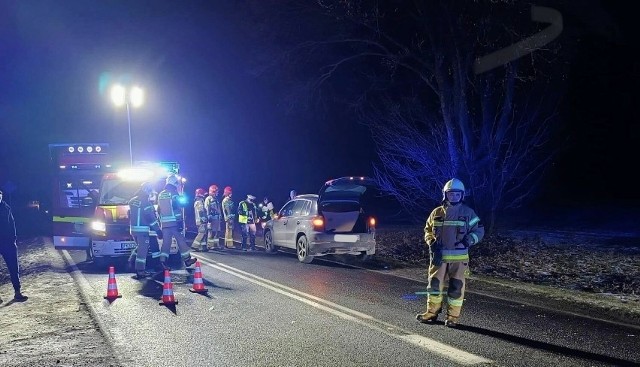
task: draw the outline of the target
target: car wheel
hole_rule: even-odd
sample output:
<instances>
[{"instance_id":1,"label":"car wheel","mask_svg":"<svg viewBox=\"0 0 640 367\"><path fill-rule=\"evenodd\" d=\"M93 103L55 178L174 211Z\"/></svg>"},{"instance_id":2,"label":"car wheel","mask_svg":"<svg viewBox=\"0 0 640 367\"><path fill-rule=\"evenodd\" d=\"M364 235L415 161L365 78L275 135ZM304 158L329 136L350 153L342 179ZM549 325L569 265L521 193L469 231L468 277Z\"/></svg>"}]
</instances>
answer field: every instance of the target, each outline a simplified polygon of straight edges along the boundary
<instances>
[{"instance_id":1,"label":"car wheel","mask_svg":"<svg viewBox=\"0 0 640 367\"><path fill-rule=\"evenodd\" d=\"M264 234L264 242L265 252L269 253L273 253L277 250L273 242L271 231L266 231Z\"/></svg>"},{"instance_id":2,"label":"car wheel","mask_svg":"<svg viewBox=\"0 0 640 367\"><path fill-rule=\"evenodd\" d=\"M303 263L309 263L313 261L313 256L309 255L309 249L307 237L305 235L301 235L298 239L296 245L296 249L298 260Z\"/></svg>"},{"instance_id":3,"label":"car wheel","mask_svg":"<svg viewBox=\"0 0 640 367\"><path fill-rule=\"evenodd\" d=\"M361 262L366 262L371 259L371 255L368 255L365 250L358 255L356 255L356 258Z\"/></svg>"}]
</instances>

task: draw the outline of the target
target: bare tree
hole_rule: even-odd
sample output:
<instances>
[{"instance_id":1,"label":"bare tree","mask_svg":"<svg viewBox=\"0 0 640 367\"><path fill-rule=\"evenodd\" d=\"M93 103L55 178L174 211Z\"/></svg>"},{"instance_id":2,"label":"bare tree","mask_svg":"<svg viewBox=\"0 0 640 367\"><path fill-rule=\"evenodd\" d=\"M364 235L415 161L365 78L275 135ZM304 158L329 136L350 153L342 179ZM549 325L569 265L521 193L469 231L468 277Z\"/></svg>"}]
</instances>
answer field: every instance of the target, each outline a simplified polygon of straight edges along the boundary
<instances>
[{"instance_id":1,"label":"bare tree","mask_svg":"<svg viewBox=\"0 0 640 367\"><path fill-rule=\"evenodd\" d=\"M313 20L314 30L303 34L308 39L278 55L279 62L284 59L304 70L300 75L316 73L309 83L302 85L299 78L293 78L298 103L301 95L313 96L315 102L332 95L334 100L347 101L358 111L362 122L370 127L380 161L375 167L375 173L383 189L394 197L418 219L423 219L428 208L442 199L441 187L451 176L462 179L474 204L491 230L499 210L518 207L530 200L556 149L551 142L559 102L564 89L567 55L563 43L556 39L562 30L562 17L556 9L535 7L525 1L415 1L317 0L315 4L295 2L296 11ZM327 19L324 24L312 15L319 12ZM300 93L306 88L310 93Z\"/></svg>"},{"instance_id":2,"label":"bare tree","mask_svg":"<svg viewBox=\"0 0 640 367\"><path fill-rule=\"evenodd\" d=\"M332 48L334 60L322 66L313 86L317 91L342 69L357 66L360 76L370 81L370 87L355 98L354 103L359 109L362 119L371 129L381 162L375 168L376 175L384 190L395 197L411 213L423 218L426 205L442 199L441 188L449 178L458 177L466 183L469 193L492 229L498 210L517 207L526 202L552 156L553 149L549 144L558 100L555 91L560 88L549 72L556 66L557 48L541 50L477 76L473 71L479 55L488 54L504 46L519 42L546 27L531 22L531 7L513 2L459 2L454 4L447 2L415 2L409 7L400 2L382 5L374 1L318 1L319 8L343 26L333 39L301 43L298 47L314 51ZM521 56L528 50L519 50Z\"/></svg>"}]
</instances>

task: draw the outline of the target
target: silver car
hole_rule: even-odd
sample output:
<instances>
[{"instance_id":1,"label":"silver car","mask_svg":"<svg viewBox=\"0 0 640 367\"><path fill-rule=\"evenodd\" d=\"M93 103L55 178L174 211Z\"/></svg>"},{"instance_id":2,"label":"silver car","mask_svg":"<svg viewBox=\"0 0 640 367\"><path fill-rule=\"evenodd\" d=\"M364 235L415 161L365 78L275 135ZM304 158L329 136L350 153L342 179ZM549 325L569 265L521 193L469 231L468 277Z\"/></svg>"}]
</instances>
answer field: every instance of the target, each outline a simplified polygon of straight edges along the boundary
<instances>
[{"instance_id":1,"label":"silver car","mask_svg":"<svg viewBox=\"0 0 640 367\"><path fill-rule=\"evenodd\" d=\"M376 219L369 213L377 185L373 179L365 177L344 177L326 182L318 194L299 195L287 202L272 220L268 221L264 229L264 244L266 252L276 252L279 248L288 249L295 249L299 262L310 263L314 257L332 254L349 254L358 256L363 260L374 254L376 250L375 229Z\"/></svg>"}]
</instances>

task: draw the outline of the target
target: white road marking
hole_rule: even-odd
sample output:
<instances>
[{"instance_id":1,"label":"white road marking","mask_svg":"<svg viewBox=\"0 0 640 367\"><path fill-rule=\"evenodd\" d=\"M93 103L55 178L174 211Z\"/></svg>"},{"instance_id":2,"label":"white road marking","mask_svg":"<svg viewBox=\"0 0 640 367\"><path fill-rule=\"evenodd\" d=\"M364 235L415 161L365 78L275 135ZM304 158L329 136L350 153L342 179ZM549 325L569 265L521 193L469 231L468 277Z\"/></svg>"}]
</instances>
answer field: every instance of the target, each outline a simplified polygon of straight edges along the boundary
<instances>
[{"instance_id":1,"label":"white road marking","mask_svg":"<svg viewBox=\"0 0 640 367\"><path fill-rule=\"evenodd\" d=\"M359 324L378 331L392 337L414 345L462 365L490 364L494 361L485 358L456 348L426 337L418 335L389 323L376 319L372 316L292 288L284 285L232 267L225 264L207 259L198 259L203 263L211 267L275 292L324 311L336 316Z\"/></svg>"}]
</instances>

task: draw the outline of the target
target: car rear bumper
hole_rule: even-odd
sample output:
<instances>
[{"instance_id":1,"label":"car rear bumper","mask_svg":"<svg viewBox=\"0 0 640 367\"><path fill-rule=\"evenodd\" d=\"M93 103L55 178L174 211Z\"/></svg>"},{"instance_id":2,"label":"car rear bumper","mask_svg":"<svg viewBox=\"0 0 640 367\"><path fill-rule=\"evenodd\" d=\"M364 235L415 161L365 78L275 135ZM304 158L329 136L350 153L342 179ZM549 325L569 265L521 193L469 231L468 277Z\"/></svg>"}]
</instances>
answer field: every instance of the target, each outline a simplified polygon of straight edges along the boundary
<instances>
[{"instance_id":1,"label":"car rear bumper","mask_svg":"<svg viewBox=\"0 0 640 367\"><path fill-rule=\"evenodd\" d=\"M313 235L309 244L311 255L318 256L333 254L349 254L358 255L365 251L367 255L375 255L376 246L375 235L367 233L355 234L328 234L322 233Z\"/></svg>"}]
</instances>

